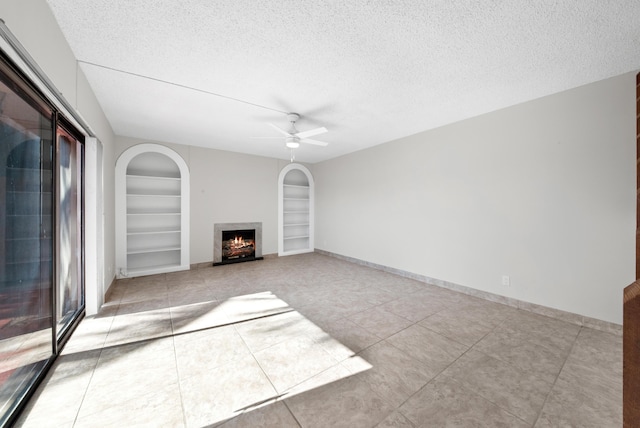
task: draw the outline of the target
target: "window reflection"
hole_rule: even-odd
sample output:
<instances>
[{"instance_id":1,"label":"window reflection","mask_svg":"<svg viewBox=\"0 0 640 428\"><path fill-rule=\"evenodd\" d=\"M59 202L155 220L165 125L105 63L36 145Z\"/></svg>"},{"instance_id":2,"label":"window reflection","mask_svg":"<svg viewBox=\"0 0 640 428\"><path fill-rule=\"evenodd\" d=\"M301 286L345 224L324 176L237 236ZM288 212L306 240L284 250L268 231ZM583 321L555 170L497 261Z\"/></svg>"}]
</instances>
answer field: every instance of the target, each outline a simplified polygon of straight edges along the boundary
<instances>
[{"instance_id":1,"label":"window reflection","mask_svg":"<svg viewBox=\"0 0 640 428\"><path fill-rule=\"evenodd\" d=\"M81 183L81 143L61 128L58 132L58 157L59 161L58 176L58 228L59 243L58 254L58 276L59 280L57 306L58 334L59 338L64 332L66 328L83 305L82 287L81 240L81 212L82 205L80 199L81 195L79 183Z\"/></svg>"},{"instance_id":2,"label":"window reflection","mask_svg":"<svg viewBox=\"0 0 640 428\"><path fill-rule=\"evenodd\" d=\"M0 74L0 208L0 244L0 410L0 416L6 413L43 368L53 352L51 302L53 278L53 264L52 121L11 87L6 76Z\"/></svg>"}]
</instances>

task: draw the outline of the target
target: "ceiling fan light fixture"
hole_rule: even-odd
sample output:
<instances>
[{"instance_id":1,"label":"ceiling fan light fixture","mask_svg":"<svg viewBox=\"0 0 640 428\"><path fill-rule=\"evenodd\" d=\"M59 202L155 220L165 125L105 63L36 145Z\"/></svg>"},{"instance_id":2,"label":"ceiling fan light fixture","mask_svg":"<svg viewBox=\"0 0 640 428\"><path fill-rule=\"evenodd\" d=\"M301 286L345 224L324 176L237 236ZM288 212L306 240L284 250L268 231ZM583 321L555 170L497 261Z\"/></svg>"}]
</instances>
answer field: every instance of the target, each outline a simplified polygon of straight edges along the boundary
<instances>
[{"instance_id":1,"label":"ceiling fan light fixture","mask_svg":"<svg viewBox=\"0 0 640 428\"><path fill-rule=\"evenodd\" d=\"M287 137L285 141L285 144L287 148L294 149L299 147L300 146L299 139L296 137Z\"/></svg>"}]
</instances>

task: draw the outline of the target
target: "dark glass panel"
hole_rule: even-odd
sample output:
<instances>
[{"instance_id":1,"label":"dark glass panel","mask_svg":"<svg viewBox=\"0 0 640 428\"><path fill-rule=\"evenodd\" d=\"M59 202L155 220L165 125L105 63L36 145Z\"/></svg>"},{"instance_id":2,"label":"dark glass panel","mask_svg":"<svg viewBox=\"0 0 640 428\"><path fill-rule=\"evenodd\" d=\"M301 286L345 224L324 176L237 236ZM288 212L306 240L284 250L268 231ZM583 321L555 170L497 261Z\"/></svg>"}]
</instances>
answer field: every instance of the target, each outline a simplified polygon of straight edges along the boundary
<instances>
[{"instance_id":1,"label":"dark glass panel","mask_svg":"<svg viewBox=\"0 0 640 428\"><path fill-rule=\"evenodd\" d=\"M51 114L42 109L6 74L0 68L0 424L40 374L53 354L52 325L53 244L53 204L52 119Z\"/></svg>"}]
</instances>

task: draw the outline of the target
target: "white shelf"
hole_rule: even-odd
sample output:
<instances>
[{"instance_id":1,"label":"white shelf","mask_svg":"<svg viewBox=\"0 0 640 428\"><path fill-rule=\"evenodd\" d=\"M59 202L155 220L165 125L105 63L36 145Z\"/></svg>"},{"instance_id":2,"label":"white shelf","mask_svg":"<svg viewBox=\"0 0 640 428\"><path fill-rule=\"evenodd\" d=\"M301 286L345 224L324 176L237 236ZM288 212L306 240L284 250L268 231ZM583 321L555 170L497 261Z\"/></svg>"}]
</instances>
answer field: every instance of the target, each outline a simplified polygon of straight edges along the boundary
<instances>
[{"instance_id":1,"label":"white shelf","mask_svg":"<svg viewBox=\"0 0 640 428\"><path fill-rule=\"evenodd\" d=\"M162 180L175 181L179 181L182 179L179 177L166 177L162 176L146 175L131 174L127 174L126 176L129 180L129 178L138 179L146 179L162 181Z\"/></svg>"},{"instance_id":2,"label":"white shelf","mask_svg":"<svg viewBox=\"0 0 640 428\"><path fill-rule=\"evenodd\" d=\"M128 212L127 215L130 216L161 216L165 215L172 216L180 215L182 213L178 212Z\"/></svg>"},{"instance_id":3,"label":"white shelf","mask_svg":"<svg viewBox=\"0 0 640 428\"><path fill-rule=\"evenodd\" d=\"M309 187L308 185L304 185L286 184L287 183L283 184L283 187L288 188L294 188L309 189Z\"/></svg>"},{"instance_id":4,"label":"white shelf","mask_svg":"<svg viewBox=\"0 0 640 428\"><path fill-rule=\"evenodd\" d=\"M161 198L178 198L182 197L178 194L153 194L151 193L147 194L129 193L128 192L127 197L140 197Z\"/></svg>"},{"instance_id":5,"label":"white shelf","mask_svg":"<svg viewBox=\"0 0 640 428\"><path fill-rule=\"evenodd\" d=\"M309 237L308 235L303 235L301 236L297 236L285 237L282 239L287 240L306 239L310 238Z\"/></svg>"},{"instance_id":6,"label":"white shelf","mask_svg":"<svg viewBox=\"0 0 640 428\"><path fill-rule=\"evenodd\" d=\"M162 252L179 251L182 249L178 246L176 247L168 247L152 248L148 248L136 250L128 251L127 253L128 255L137 254L158 253Z\"/></svg>"},{"instance_id":7,"label":"white shelf","mask_svg":"<svg viewBox=\"0 0 640 428\"><path fill-rule=\"evenodd\" d=\"M309 223L287 223L282 225L285 227L294 227L309 226Z\"/></svg>"},{"instance_id":8,"label":"white shelf","mask_svg":"<svg viewBox=\"0 0 640 428\"><path fill-rule=\"evenodd\" d=\"M178 233L182 232L180 230L170 229L164 230L160 228L156 229L142 230L135 229L131 229L127 231L127 235L137 235L158 234L167 234Z\"/></svg>"},{"instance_id":9,"label":"white shelf","mask_svg":"<svg viewBox=\"0 0 640 428\"><path fill-rule=\"evenodd\" d=\"M187 270L179 264L165 264L161 265L154 265L145 267L137 268L128 268L126 276L134 277L139 276L149 275L167 272L173 272L181 270Z\"/></svg>"}]
</instances>

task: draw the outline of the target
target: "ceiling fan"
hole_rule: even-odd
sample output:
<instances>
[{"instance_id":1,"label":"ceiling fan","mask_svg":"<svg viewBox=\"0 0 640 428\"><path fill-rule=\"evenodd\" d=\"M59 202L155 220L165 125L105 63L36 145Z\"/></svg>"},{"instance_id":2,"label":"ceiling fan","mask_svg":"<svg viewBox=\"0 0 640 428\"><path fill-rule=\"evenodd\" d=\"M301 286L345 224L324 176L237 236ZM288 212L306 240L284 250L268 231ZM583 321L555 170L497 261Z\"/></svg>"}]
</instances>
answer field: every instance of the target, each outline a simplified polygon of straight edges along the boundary
<instances>
[{"instance_id":1,"label":"ceiling fan","mask_svg":"<svg viewBox=\"0 0 640 428\"><path fill-rule=\"evenodd\" d=\"M285 136L285 146L290 149L294 149L299 147L301 142L303 143L321 146L327 146L328 143L316 140L310 139L310 137L328 132L328 131L325 127L321 127L307 131L300 132L296 129L295 124L300 117L300 115L296 113L288 113L286 118L290 121L290 126L288 130L285 130L273 124L269 123L269 125L277 131Z\"/></svg>"}]
</instances>

